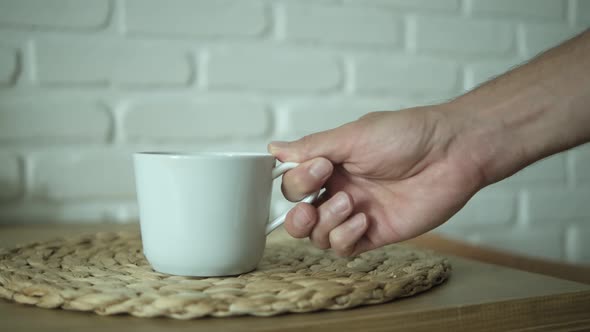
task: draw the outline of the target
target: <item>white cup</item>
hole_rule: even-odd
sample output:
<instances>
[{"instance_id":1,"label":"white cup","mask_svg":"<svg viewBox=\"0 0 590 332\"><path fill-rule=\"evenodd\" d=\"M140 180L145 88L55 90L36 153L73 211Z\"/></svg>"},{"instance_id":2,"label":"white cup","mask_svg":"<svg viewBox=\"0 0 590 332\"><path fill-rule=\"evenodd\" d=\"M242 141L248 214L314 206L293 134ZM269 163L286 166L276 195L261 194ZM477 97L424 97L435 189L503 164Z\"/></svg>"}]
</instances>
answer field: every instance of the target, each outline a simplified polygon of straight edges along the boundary
<instances>
[{"instance_id":1,"label":"white cup","mask_svg":"<svg viewBox=\"0 0 590 332\"><path fill-rule=\"evenodd\" d=\"M155 270L163 273L188 276L216 276L241 274L255 269L263 254L267 235L283 223L287 212L272 221L268 222L273 179L298 165L297 163L283 163L275 167L276 160L271 154L243 153L204 153L190 154L143 152L134 154L134 163L144 255ZM317 199L318 193L313 193L302 200L309 203Z\"/></svg>"}]
</instances>

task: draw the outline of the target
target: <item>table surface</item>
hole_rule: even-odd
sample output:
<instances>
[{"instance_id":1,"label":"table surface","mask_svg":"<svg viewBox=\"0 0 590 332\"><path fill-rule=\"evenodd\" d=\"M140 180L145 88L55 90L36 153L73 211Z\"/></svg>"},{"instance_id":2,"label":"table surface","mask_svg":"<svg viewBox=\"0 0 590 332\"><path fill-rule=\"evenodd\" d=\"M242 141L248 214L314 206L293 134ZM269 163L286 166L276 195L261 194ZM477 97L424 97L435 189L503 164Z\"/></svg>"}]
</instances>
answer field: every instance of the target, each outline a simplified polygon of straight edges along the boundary
<instances>
[{"instance_id":1,"label":"table surface","mask_svg":"<svg viewBox=\"0 0 590 332\"><path fill-rule=\"evenodd\" d=\"M451 277L446 283L420 295L388 303L338 311L326 311L302 314L289 314L265 318L255 317L211 318L188 321L181 321L164 318L154 319L145 319L126 316L100 316L90 313L43 309L8 302L0 299L0 331L32 331L41 328L46 331L62 331L70 329L125 331L189 330L226 331L268 331L272 330L291 331L322 331L326 329L344 331L373 330L400 330L425 331L453 329L459 331L465 330L492 331L528 328L548 328L553 331L564 329L570 330L590 328L590 285L570 281L449 255L453 270ZM0 247L8 247L21 243L102 230L135 229L135 226L105 225L82 226L74 225L46 226L0 226Z\"/></svg>"}]
</instances>

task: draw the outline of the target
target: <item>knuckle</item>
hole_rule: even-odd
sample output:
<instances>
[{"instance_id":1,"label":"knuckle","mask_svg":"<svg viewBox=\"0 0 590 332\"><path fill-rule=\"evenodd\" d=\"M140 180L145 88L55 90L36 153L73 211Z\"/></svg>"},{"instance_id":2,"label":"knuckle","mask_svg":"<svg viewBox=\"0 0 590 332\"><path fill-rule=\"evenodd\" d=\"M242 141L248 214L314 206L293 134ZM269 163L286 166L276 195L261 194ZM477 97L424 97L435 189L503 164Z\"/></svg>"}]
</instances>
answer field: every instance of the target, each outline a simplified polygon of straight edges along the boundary
<instances>
[{"instance_id":1,"label":"knuckle","mask_svg":"<svg viewBox=\"0 0 590 332\"><path fill-rule=\"evenodd\" d=\"M338 232L330 232L329 237L329 241L332 248L339 250L344 247L342 244L342 238Z\"/></svg>"},{"instance_id":2,"label":"knuckle","mask_svg":"<svg viewBox=\"0 0 590 332\"><path fill-rule=\"evenodd\" d=\"M350 257L350 250L334 250L335 254L340 257Z\"/></svg>"},{"instance_id":3,"label":"knuckle","mask_svg":"<svg viewBox=\"0 0 590 332\"><path fill-rule=\"evenodd\" d=\"M294 209L299 216L306 221L307 221L306 226L307 229L309 229L314 225L316 216L315 215L307 206L310 204L304 203L300 203L296 205Z\"/></svg>"},{"instance_id":4,"label":"knuckle","mask_svg":"<svg viewBox=\"0 0 590 332\"><path fill-rule=\"evenodd\" d=\"M344 238L337 232L331 232L329 236L330 243L331 247L337 255L342 256L344 257L349 256L352 251L352 245L346 242Z\"/></svg>"},{"instance_id":5,"label":"knuckle","mask_svg":"<svg viewBox=\"0 0 590 332\"><path fill-rule=\"evenodd\" d=\"M296 184L292 183L294 182L289 183L285 180L281 186L281 188L282 192L285 197L286 198L291 201L295 201L300 199L305 194L302 194L300 189L298 189Z\"/></svg>"},{"instance_id":6,"label":"knuckle","mask_svg":"<svg viewBox=\"0 0 590 332\"><path fill-rule=\"evenodd\" d=\"M302 137L301 138L299 141L304 151L308 151L314 142L317 135L314 133L310 134L309 134Z\"/></svg>"},{"instance_id":7,"label":"knuckle","mask_svg":"<svg viewBox=\"0 0 590 332\"><path fill-rule=\"evenodd\" d=\"M292 198L298 199L302 197L312 191L314 186L300 170L296 169L285 173L281 187L283 192L286 196L288 195Z\"/></svg>"},{"instance_id":8,"label":"knuckle","mask_svg":"<svg viewBox=\"0 0 590 332\"><path fill-rule=\"evenodd\" d=\"M344 246L346 247L340 247L334 248L333 246L333 249L336 254L337 255L341 257L348 257L350 256L352 252L352 248L350 247Z\"/></svg>"},{"instance_id":9,"label":"knuckle","mask_svg":"<svg viewBox=\"0 0 590 332\"><path fill-rule=\"evenodd\" d=\"M318 206L318 212L320 219L328 221L329 220L331 224L335 224L339 223L344 216L348 214L352 207L347 204L344 208L338 205L343 204L337 202L333 196L328 199L322 204Z\"/></svg>"},{"instance_id":10,"label":"knuckle","mask_svg":"<svg viewBox=\"0 0 590 332\"><path fill-rule=\"evenodd\" d=\"M318 236L317 232L312 232L311 236L310 234L310 239L311 241L314 246L320 249L329 249L330 247L330 242L325 239L321 237L323 236Z\"/></svg>"}]
</instances>

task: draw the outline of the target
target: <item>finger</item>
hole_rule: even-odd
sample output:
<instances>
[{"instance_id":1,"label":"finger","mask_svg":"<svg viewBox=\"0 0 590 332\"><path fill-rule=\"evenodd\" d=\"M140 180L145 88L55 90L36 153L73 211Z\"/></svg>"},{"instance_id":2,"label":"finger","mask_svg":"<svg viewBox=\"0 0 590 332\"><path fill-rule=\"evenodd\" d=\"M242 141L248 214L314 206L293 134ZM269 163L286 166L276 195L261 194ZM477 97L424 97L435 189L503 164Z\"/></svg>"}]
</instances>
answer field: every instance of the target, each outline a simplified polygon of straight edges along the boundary
<instances>
[{"instance_id":1,"label":"finger","mask_svg":"<svg viewBox=\"0 0 590 332\"><path fill-rule=\"evenodd\" d=\"M331 162L325 158L320 157L305 162L293 169L287 172L283 175L282 186L283 195L290 201L299 201L306 195L319 190L331 175L333 171L333 166Z\"/></svg>"},{"instance_id":2,"label":"finger","mask_svg":"<svg viewBox=\"0 0 590 332\"><path fill-rule=\"evenodd\" d=\"M284 226L286 230L292 237L299 238L304 238L309 236L312 230L316 223L317 219L317 211L315 207L307 203L299 203L289 211L286 217L285 221Z\"/></svg>"},{"instance_id":3,"label":"finger","mask_svg":"<svg viewBox=\"0 0 590 332\"><path fill-rule=\"evenodd\" d=\"M315 246L322 249L330 248L329 233L335 228L347 219L352 212L353 206L351 197L346 192L338 192L333 197L317 208L318 218L317 222L310 235L310 239Z\"/></svg>"},{"instance_id":4,"label":"finger","mask_svg":"<svg viewBox=\"0 0 590 332\"><path fill-rule=\"evenodd\" d=\"M357 244L368 229L368 221L364 213L358 213L351 218L334 229L330 232L329 237L330 245L333 250L338 256L347 257L351 255L355 251Z\"/></svg>"},{"instance_id":5,"label":"finger","mask_svg":"<svg viewBox=\"0 0 590 332\"><path fill-rule=\"evenodd\" d=\"M342 163L350 154L351 147L355 140L353 131L350 125L345 125L337 128L312 134L305 136L298 140L290 142L273 141L268 146L268 151L277 158L282 161L290 161L301 162L321 156L325 157L335 163Z\"/></svg>"}]
</instances>

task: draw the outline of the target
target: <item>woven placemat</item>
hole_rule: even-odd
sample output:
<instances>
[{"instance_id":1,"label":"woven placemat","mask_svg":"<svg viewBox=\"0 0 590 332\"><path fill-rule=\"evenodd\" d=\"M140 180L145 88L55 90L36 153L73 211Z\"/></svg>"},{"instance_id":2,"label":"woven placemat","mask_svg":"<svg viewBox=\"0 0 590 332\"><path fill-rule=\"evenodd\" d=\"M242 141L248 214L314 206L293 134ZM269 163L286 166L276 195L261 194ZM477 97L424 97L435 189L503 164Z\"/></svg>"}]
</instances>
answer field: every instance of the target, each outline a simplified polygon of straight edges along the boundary
<instances>
[{"instance_id":1,"label":"woven placemat","mask_svg":"<svg viewBox=\"0 0 590 332\"><path fill-rule=\"evenodd\" d=\"M134 232L100 233L25 245L12 249L0 249L0 297L17 302L45 308L60 308L68 310L92 311L101 315L126 314L142 317L166 316L178 319L189 319L207 316L218 317L244 315L268 316L288 312L307 312L325 309L343 309L363 305L381 303L421 292L443 282L450 274L450 265L448 261L429 252L393 245L362 254L353 259L339 258L326 251L316 249L307 242L279 237L269 241L264 257L256 271L233 277L195 278L166 275L153 271L142 253L139 234Z\"/></svg>"}]
</instances>

